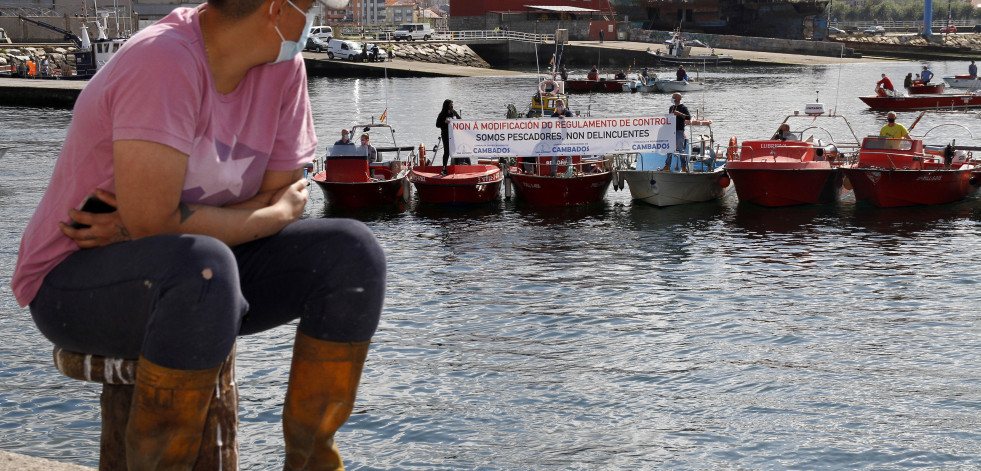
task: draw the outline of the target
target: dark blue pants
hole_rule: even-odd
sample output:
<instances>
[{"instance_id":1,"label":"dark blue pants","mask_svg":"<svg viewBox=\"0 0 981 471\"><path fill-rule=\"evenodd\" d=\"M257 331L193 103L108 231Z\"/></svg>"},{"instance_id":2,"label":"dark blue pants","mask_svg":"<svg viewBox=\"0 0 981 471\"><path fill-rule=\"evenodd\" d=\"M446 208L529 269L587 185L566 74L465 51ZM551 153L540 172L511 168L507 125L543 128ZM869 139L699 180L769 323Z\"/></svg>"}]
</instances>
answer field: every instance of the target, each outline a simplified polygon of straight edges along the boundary
<instances>
[{"instance_id":1,"label":"dark blue pants","mask_svg":"<svg viewBox=\"0 0 981 471\"><path fill-rule=\"evenodd\" d=\"M40 331L55 344L69 351L135 359L141 354L156 364L175 369L204 369L217 366L228 356L237 336L261 332L300 318L299 331L318 339L339 342L369 341L377 327L385 293L386 269L383 251L371 231L361 222L343 219L306 219L291 224L275 235L231 248L214 238L194 235L161 235L75 252L49 273L29 309Z\"/></svg>"}]
</instances>

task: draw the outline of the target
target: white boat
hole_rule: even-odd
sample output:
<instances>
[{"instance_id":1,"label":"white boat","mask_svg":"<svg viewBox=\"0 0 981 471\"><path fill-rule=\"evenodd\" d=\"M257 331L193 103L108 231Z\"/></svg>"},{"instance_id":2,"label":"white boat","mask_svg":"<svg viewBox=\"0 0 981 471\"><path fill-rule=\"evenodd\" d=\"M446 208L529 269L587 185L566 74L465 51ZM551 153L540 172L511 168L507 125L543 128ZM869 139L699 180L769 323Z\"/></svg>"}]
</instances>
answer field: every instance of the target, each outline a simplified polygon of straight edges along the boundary
<instances>
[{"instance_id":1,"label":"white boat","mask_svg":"<svg viewBox=\"0 0 981 471\"><path fill-rule=\"evenodd\" d=\"M676 80L665 80L656 78L652 78L646 84L639 80L634 80L624 84L624 91L648 93L665 93L684 92L699 91L703 89L704 84L697 80L682 81Z\"/></svg>"},{"instance_id":2,"label":"white boat","mask_svg":"<svg viewBox=\"0 0 981 471\"><path fill-rule=\"evenodd\" d=\"M732 188L731 182L726 173L725 166L725 156L719 154L716 148L711 128L711 120L694 119L690 125L691 136L696 136L682 155L688 160L683 167L680 158L672 158L672 168L662 170L665 166L666 154L650 153L635 154L636 158L621 160L621 169L617 171L616 179L619 187L626 183L634 200L660 207L709 201L721 198Z\"/></svg>"},{"instance_id":3,"label":"white boat","mask_svg":"<svg viewBox=\"0 0 981 471\"><path fill-rule=\"evenodd\" d=\"M967 74L961 75L945 76L943 79L947 86L953 88L963 88L975 90L981 88L981 77L971 78Z\"/></svg>"},{"instance_id":4,"label":"white boat","mask_svg":"<svg viewBox=\"0 0 981 471\"><path fill-rule=\"evenodd\" d=\"M647 52L652 55L657 63L674 65L681 64L701 64L706 66L711 65L729 64L734 60L732 55L716 54L714 49L703 43L695 39L685 39L680 30L671 33L670 38L663 43L667 46L667 51L662 51L660 48L656 50L647 49ZM711 52L692 54L692 46L709 48Z\"/></svg>"},{"instance_id":5,"label":"white boat","mask_svg":"<svg viewBox=\"0 0 981 471\"><path fill-rule=\"evenodd\" d=\"M664 80L658 79L655 83L660 92L669 93L699 91L703 89L703 85L700 81L694 80L689 81L681 80Z\"/></svg>"}]
</instances>

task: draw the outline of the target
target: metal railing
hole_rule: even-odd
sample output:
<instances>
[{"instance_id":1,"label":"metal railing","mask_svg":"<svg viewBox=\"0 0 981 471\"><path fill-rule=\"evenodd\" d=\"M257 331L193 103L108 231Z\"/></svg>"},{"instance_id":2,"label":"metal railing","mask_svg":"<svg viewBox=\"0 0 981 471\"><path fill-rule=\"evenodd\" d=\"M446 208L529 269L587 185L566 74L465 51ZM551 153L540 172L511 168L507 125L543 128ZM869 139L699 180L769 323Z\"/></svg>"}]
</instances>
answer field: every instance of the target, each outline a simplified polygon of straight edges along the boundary
<instances>
[{"instance_id":1,"label":"metal railing","mask_svg":"<svg viewBox=\"0 0 981 471\"><path fill-rule=\"evenodd\" d=\"M496 40L509 40L539 43L549 43L555 41L555 34L541 34L499 30L463 30L459 31L435 31L431 40L438 41ZM391 39L393 31L374 28L364 30L365 38L380 39ZM346 36L360 36L362 30L351 28L342 28L341 32Z\"/></svg>"}]
</instances>

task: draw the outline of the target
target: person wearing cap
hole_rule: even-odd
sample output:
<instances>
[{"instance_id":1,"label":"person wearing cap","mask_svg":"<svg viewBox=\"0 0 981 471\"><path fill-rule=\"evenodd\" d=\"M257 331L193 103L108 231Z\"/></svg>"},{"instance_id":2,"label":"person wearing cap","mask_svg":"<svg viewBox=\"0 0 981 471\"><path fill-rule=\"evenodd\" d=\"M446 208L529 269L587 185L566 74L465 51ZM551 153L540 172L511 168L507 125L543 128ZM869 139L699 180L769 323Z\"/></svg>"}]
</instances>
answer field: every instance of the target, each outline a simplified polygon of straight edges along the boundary
<instances>
[{"instance_id":1,"label":"person wearing cap","mask_svg":"<svg viewBox=\"0 0 981 471\"><path fill-rule=\"evenodd\" d=\"M929 83L933 76L933 73L927 68L929 67L925 65L921 68L923 69L921 73L921 79L923 84L926 85Z\"/></svg>"}]
</instances>

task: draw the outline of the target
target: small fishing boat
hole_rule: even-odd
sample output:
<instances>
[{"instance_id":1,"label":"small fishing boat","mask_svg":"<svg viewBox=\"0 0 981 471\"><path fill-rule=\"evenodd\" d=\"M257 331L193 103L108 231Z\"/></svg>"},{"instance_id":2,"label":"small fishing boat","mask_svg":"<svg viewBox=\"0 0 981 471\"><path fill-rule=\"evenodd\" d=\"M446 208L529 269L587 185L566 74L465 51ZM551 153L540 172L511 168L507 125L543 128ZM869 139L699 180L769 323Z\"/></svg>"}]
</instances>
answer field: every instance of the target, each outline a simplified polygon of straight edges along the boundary
<instances>
[{"instance_id":1,"label":"small fishing boat","mask_svg":"<svg viewBox=\"0 0 981 471\"><path fill-rule=\"evenodd\" d=\"M507 105L506 117L510 119L524 117L528 118L550 116L555 111L557 101L562 100L567 108L569 108L569 98L565 93L565 82L548 79L539 81L538 89L532 98L526 112L522 114L513 103Z\"/></svg>"},{"instance_id":2,"label":"small fishing boat","mask_svg":"<svg viewBox=\"0 0 981 471\"><path fill-rule=\"evenodd\" d=\"M825 113L823 103L807 104L804 115L796 114L787 117L781 124L799 123L801 119L806 120L806 128L795 130L790 127L790 138L778 139L776 135L770 139L742 141L741 145L735 137L730 139L727 155L726 170L733 182L740 202L747 202L769 207L828 203L837 201L843 193L843 175L840 168L849 162L853 151L858 148L858 139L847 120L842 116ZM817 119L828 121L841 121L850 133L853 141L836 141L824 124L816 124ZM827 144L820 139L814 140L813 135L802 141L802 136L811 129L825 130L831 139Z\"/></svg>"},{"instance_id":3,"label":"small fishing boat","mask_svg":"<svg viewBox=\"0 0 981 471\"><path fill-rule=\"evenodd\" d=\"M667 51L647 49L647 53L652 55L656 63L666 65L696 64L717 66L718 65L729 64L734 60L732 55L716 54L714 49L698 40L684 38L680 30L671 33L670 38L663 43L667 46ZM712 52L692 54L692 48L695 46L709 48Z\"/></svg>"},{"instance_id":4,"label":"small fishing boat","mask_svg":"<svg viewBox=\"0 0 981 471\"><path fill-rule=\"evenodd\" d=\"M608 161L601 156L539 156L537 157L517 157L517 164L508 168L508 177L518 197L529 204L544 206L577 206L595 203L603 200L612 180L612 174Z\"/></svg>"},{"instance_id":5,"label":"small fishing boat","mask_svg":"<svg viewBox=\"0 0 981 471\"><path fill-rule=\"evenodd\" d=\"M650 153L637 153L634 162L626 161L627 166L617 170L617 179L619 184L626 183L634 200L660 207L709 201L721 198L731 189L731 182L726 173L724 156L718 155L711 127L712 120L693 119L689 125L690 135L695 136L685 149L672 159L673 168L664 169L666 160L666 154Z\"/></svg>"},{"instance_id":6,"label":"small fishing boat","mask_svg":"<svg viewBox=\"0 0 981 471\"><path fill-rule=\"evenodd\" d=\"M873 110L900 111L939 109L956 109L981 107L981 92L957 94L924 94L905 96L864 96L859 98Z\"/></svg>"},{"instance_id":7,"label":"small fishing boat","mask_svg":"<svg viewBox=\"0 0 981 471\"><path fill-rule=\"evenodd\" d=\"M417 166L412 168L408 178L415 187L420 202L434 204L468 204L487 203L498 198L503 180L503 170L497 165L486 164L470 165L463 165L455 164L446 166L446 174L442 173L443 166Z\"/></svg>"},{"instance_id":8,"label":"small fishing boat","mask_svg":"<svg viewBox=\"0 0 981 471\"><path fill-rule=\"evenodd\" d=\"M945 76L943 79L947 86L952 88L981 89L981 77L972 78L966 74L961 75Z\"/></svg>"},{"instance_id":9,"label":"small fishing boat","mask_svg":"<svg viewBox=\"0 0 981 471\"><path fill-rule=\"evenodd\" d=\"M595 93L618 92L623 92L626 85L629 85L630 81L625 79L613 79L601 78L596 80L592 80L587 78L581 79L569 79L564 81L566 91L570 93Z\"/></svg>"},{"instance_id":10,"label":"small fishing boat","mask_svg":"<svg viewBox=\"0 0 981 471\"><path fill-rule=\"evenodd\" d=\"M334 206L352 208L371 207L395 204L409 201L411 191L408 179L409 171L417 159L414 146L398 146L395 142L395 129L386 123L354 125L351 132L368 133L372 136L390 135L390 145L374 147L377 156L371 158L367 147L352 144L329 146L323 158L316 161L312 180L321 188L328 203Z\"/></svg>"},{"instance_id":11,"label":"small fishing boat","mask_svg":"<svg viewBox=\"0 0 981 471\"><path fill-rule=\"evenodd\" d=\"M912 95L925 95L944 94L946 86L943 82L932 84L923 84L922 81L913 80L912 86L906 88L907 94ZM877 96L888 96L881 89L877 89Z\"/></svg>"},{"instance_id":12,"label":"small fishing boat","mask_svg":"<svg viewBox=\"0 0 981 471\"><path fill-rule=\"evenodd\" d=\"M679 92L686 93L684 92L698 91L703 89L703 84L696 80L667 80L657 79L655 82L659 92L670 93Z\"/></svg>"},{"instance_id":13,"label":"small fishing boat","mask_svg":"<svg viewBox=\"0 0 981 471\"><path fill-rule=\"evenodd\" d=\"M979 162L970 158L968 152L981 151L981 146L959 146L954 142L945 145L927 146L922 138L896 139L874 136L864 138L858 154L858 161L853 165L842 169L858 201L866 201L878 207L894 207L951 203L965 198L976 192L980 183L978 179ZM924 111L910 128L914 128L917 122L924 116ZM962 126L967 133L972 136L970 129Z\"/></svg>"}]
</instances>

